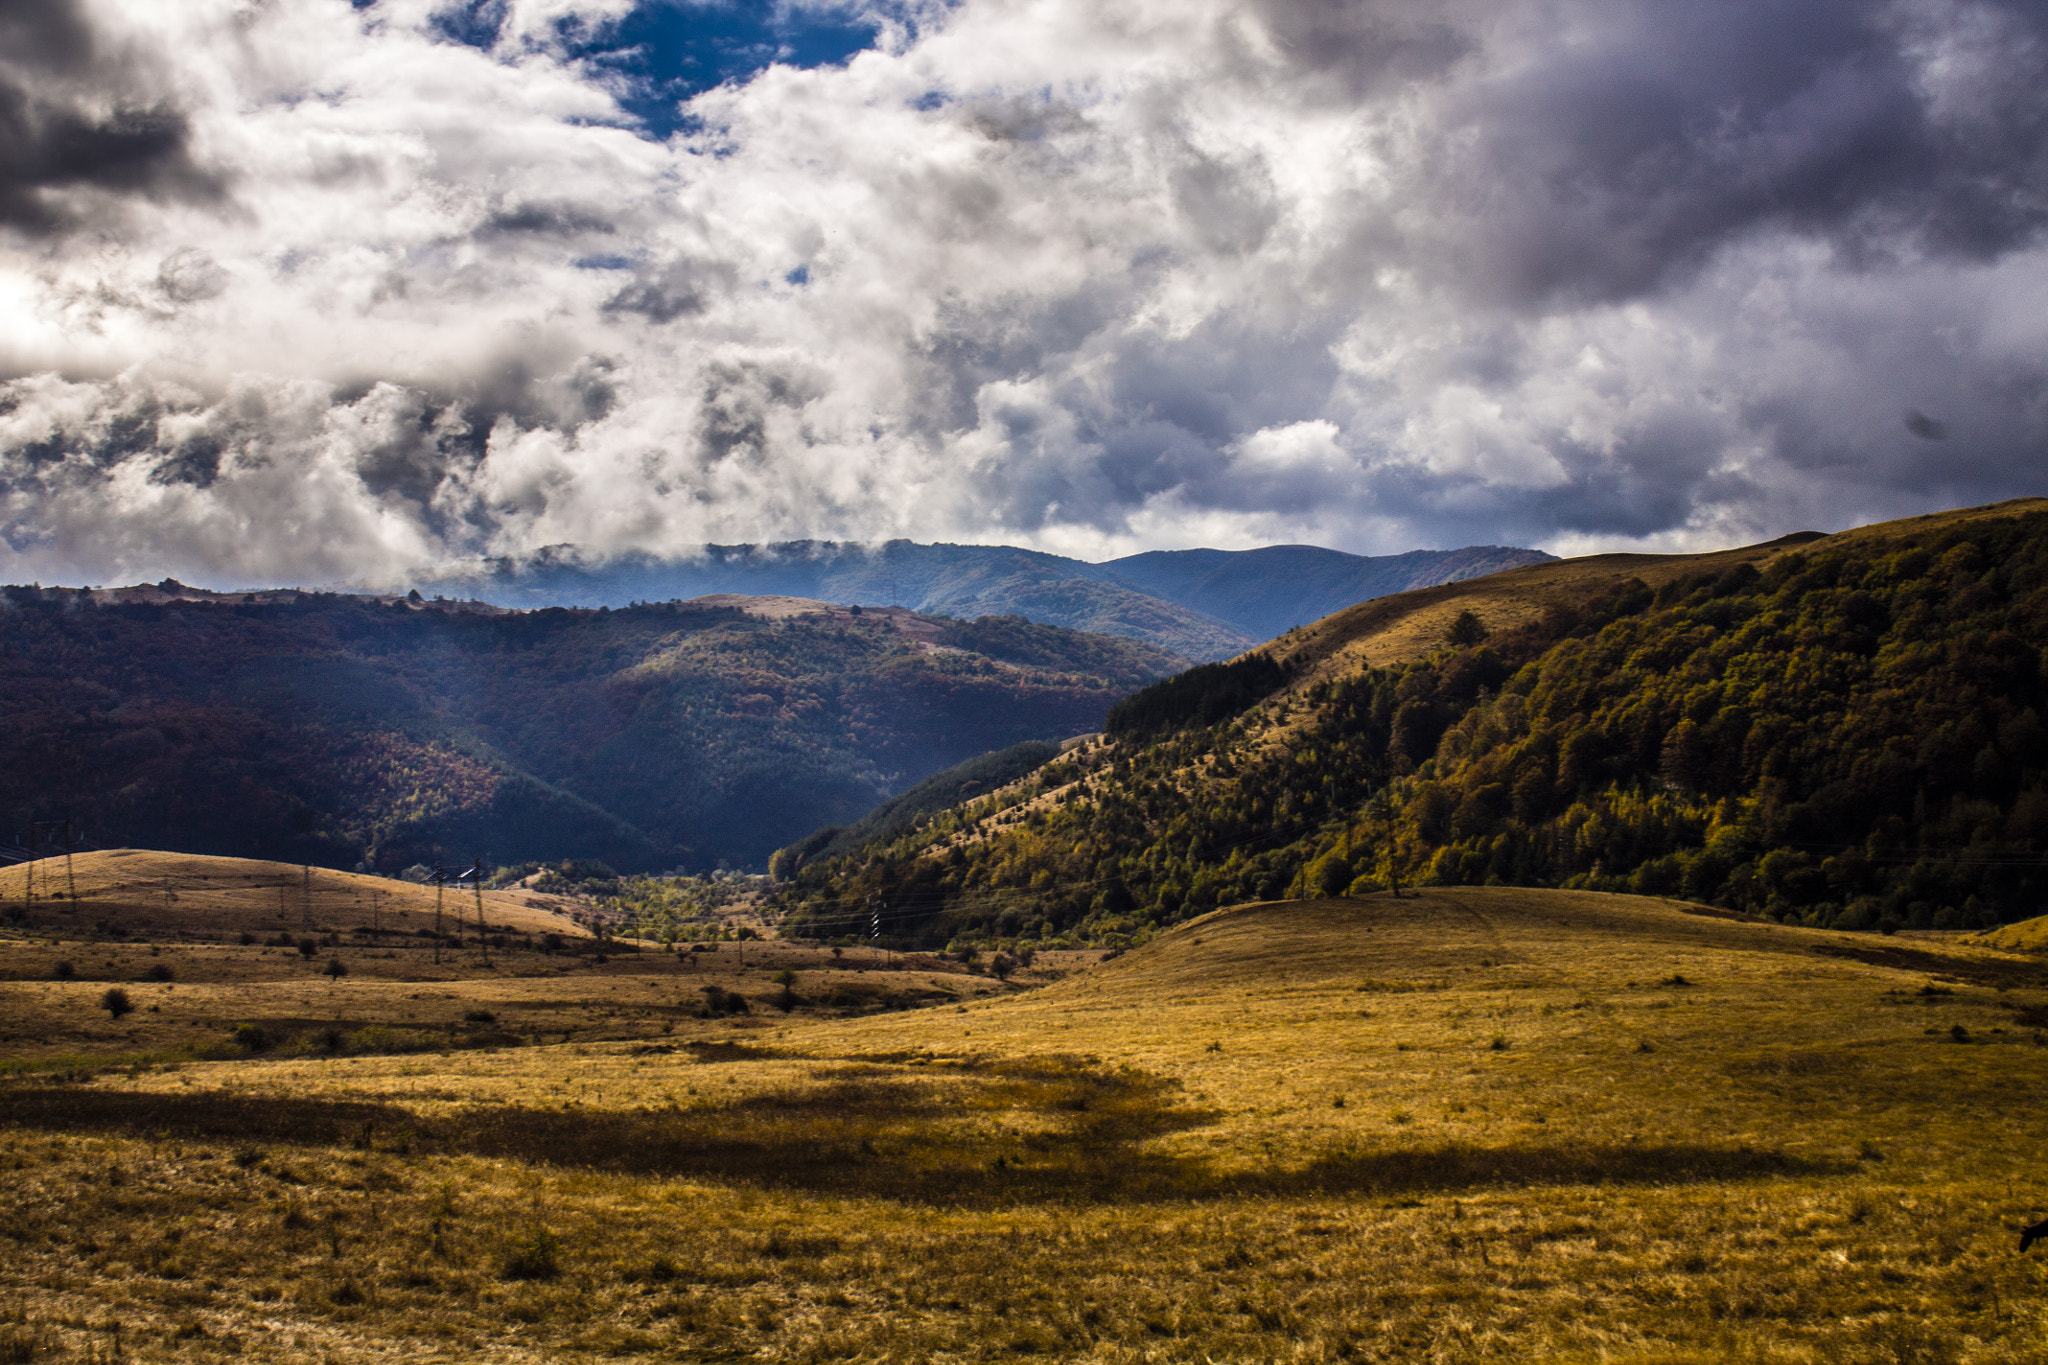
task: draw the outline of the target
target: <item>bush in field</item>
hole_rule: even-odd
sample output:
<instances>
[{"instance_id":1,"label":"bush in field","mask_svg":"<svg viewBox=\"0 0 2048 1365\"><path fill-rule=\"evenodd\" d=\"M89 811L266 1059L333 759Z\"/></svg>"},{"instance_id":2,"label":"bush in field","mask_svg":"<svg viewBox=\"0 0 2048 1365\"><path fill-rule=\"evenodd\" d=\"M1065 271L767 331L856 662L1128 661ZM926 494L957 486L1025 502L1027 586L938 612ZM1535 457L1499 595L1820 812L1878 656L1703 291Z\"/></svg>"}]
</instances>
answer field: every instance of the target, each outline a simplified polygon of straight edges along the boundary
<instances>
[{"instance_id":1,"label":"bush in field","mask_svg":"<svg viewBox=\"0 0 2048 1365\"><path fill-rule=\"evenodd\" d=\"M716 986L707 986L703 988L704 1004L699 1017L719 1017L727 1015L751 1013L746 999L738 993Z\"/></svg>"},{"instance_id":2,"label":"bush in field","mask_svg":"<svg viewBox=\"0 0 2048 1365\"><path fill-rule=\"evenodd\" d=\"M129 997L125 991L117 987L108 989L99 999L99 1007L109 1013L111 1019L116 1020L133 1011L134 1007Z\"/></svg>"},{"instance_id":3,"label":"bush in field","mask_svg":"<svg viewBox=\"0 0 2048 1365\"><path fill-rule=\"evenodd\" d=\"M232 1037L235 1044L252 1053L266 1050L270 1046L271 1040L266 1030L259 1025L252 1023L241 1023L233 1031Z\"/></svg>"},{"instance_id":4,"label":"bush in field","mask_svg":"<svg viewBox=\"0 0 2048 1365\"><path fill-rule=\"evenodd\" d=\"M504 1263L503 1272L505 1278L519 1280L553 1279L560 1274L560 1241L545 1225L534 1229L530 1236L515 1247Z\"/></svg>"}]
</instances>

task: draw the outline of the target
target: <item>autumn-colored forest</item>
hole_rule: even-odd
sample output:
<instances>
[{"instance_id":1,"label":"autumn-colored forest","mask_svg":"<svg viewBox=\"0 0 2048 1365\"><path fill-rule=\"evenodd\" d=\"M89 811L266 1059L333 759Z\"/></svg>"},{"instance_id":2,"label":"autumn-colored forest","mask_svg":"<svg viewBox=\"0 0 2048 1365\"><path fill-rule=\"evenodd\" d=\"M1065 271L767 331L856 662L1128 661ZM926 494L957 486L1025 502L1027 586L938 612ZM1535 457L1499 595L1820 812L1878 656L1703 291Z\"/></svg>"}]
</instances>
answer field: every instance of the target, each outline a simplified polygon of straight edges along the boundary
<instances>
[{"instance_id":1,"label":"autumn-colored forest","mask_svg":"<svg viewBox=\"0 0 2048 1365\"><path fill-rule=\"evenodd\" d=\"M1111 716L1114 741L1051 763L1026 785L931 818L915 831L806 869L789 898L819 925L873 896L888 904L906 934L1134 933L1230 903L1408 884L1557 886L1678 896L1780 920L1846 928L1985 926L2041 913L2048 839L2048 737L2041 642L2048 637L2048 514L2031 513L1828 538L1751 563L1648 583L1631 579L1493 634L1464 616L1424 658L1330 677L1295 676L1268 659L1206 668L1140 692Z\"/></svg>"}]
</instances>

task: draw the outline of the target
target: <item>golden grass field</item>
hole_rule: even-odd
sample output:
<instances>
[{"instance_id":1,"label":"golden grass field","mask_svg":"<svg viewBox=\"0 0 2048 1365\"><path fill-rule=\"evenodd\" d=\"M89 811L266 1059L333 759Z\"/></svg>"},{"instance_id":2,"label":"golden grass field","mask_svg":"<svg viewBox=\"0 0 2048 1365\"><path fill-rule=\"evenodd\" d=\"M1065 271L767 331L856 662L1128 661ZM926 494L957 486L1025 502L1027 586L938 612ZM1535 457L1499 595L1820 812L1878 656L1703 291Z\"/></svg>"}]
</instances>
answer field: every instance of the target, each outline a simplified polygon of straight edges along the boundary
<instances>
[{"instance_id":1,"label":"golden grass field","mask_svg":"<svg viewBox=\"0 0 2048 1365\"><path fill-rule=\"evenodd\" d=\"M503 953L495 966L365 968L336 982L267 974L283 954L203 970L129 988L156 1022L127 1038L92 1007L104 984L39 980L54 949L38 928L0 942L11 1063L0 1082L0 1361L109 1359L151 1360L1147 1361L2030 1362L2048 1358L2048 1270L2015 1252L2015 1228L2048 1212L2040 1161L2048 962L1950 938L1832 934L1754 923L1667 902L1587 893L1470 888L1224 910L1102 964L1008 986L928 958L891 973L794 945L748 945L761 964L681 967L675 954ZM207 1061L161 1061L179 1029L220 1039L229 1020L265 1010L278 1027L327 1015L445 1033L435 1051L277 1049ZM756 1000L740 1018L696 1018L703 971ZM201 948L194 929L179 943L119 948L111 975ZM481 1008L506 1038L465 1048L458 1008ZM798 971L790 1013L763 1004L775 963ZM830 991L887 981L913 1010Z\"/></svg>"}]
</instances>

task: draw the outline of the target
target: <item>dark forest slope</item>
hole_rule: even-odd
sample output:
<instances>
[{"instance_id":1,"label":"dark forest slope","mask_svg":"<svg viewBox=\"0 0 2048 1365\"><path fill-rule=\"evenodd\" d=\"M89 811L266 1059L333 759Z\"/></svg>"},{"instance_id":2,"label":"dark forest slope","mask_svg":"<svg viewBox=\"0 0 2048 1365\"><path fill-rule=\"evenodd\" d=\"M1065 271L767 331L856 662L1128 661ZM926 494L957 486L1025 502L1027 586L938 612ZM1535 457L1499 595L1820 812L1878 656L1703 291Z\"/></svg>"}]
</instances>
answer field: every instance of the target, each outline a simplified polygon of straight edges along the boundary
<instances>
[{"instance_id":1,"label":"dark forest slope","mask_svg":"<svg viewBox=\"0 0 2048 1365\"><path fill-rule=\"evenodd\" d=\"M889 793L968 757L1030 739L1053 739L1098 728L1110 703L1179 662L1144 645L1006 618L966 622L893 611L850 612L816 603L646 605L625 610L505 612L412 601L285 593L224 597L171 586L106 593L12 587L0 596L0 834L17 843L29 821L75 817L92 841L394 870L416 861L463 860L482 850L501 862L597 856L625 869L761 863L772 849L814 828L856 819Z\"/></svg>"},{"instance_id":2,"label":"dark forest slope","mask_svg":"<svg viewBox=\"0 0 2048 1365\"><path fill-rule=\"evenodd\" d=\"M822 923L851 901L880 895L904 932L1128 931L1234 902L1409 883L1549 885L1679 896L1791 921L1841 927L1986 925L2036 914L2048 885L2048 697L2041 650L2048 641L2048 502L2028 500L1704 556L1614 556L1535 567L1357 608L1276 642L1273 688L1240 688L1216 708L1140 696L1118 714L1152 719L1041 769L1028 784L933 817L917 833L807 871L789 899Z\"/></svg>"}]
</instances>

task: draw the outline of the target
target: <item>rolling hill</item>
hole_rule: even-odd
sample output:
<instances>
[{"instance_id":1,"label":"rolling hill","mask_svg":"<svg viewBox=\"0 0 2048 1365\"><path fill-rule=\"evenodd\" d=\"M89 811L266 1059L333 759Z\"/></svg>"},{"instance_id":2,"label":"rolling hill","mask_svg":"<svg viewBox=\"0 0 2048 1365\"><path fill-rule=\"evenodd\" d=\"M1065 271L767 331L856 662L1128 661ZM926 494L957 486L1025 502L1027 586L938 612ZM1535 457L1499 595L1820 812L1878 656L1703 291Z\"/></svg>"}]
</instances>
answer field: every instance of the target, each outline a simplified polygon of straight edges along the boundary
<instances>
[{"instance_id":1,"label":"rolling hill","mask_svg":"<svg viewBox=\"0 0 2048 1365\"><path fill-rule=\"evenodd\" d=\"M1048 764L1012 787L928 816L913 830L804 868L787 897L796 913L828 926L851 904L885 903L904 936L1137 935L1229 903L1415 883L1540 885L1680 896L1782 921L1847 928L1981 928L2037 914L2048 879L2048 730L2040 649L2048 639L2048 502L2032 499L1703 555L1614 555L1536 565L1360 604L1302 628L1231 664L1203 666L1135 695L1111 713L1106 739Z\"/></svg>"},{"instance_id":2,"label":"rolling hill","mask_svg":"<svg viewBox=\"0 0 2048 1365\"><path fill-rule=\"evenodd\" d=\"M214 594L170 584L104 591L10 587L0 594L0 828L14 841L30 821L73 817L93 843L150 846L389 872L420 861L603 859L621 870L761 864L773 849L822 824L844 824L926 775L986 751L1098 729L1110 703L1184 661L1138 643L1007 618L962 621L891 609L861 611L800 599L723 599L611 609L510 612L480 604L290 592Z\"/></svg>"},{"instance_id":3,"label":"rolling hill","mask_svg":"<svg viewBox=\"0 0 2048 1365\"><path fill-rule=\"evenodd\" d=\"M1195 660L1229 658L1290 626L1369 598L1551 558L1537 551L1488 546L1370 558L1302 545L1239 552L1203 550L1153 552L1097 564L1014 547L915 543L900 539L879 546L809 541L768 545L704 546L698 554L666 558L638 554L597 561L565 545L524 560L491 560L468 572L421 585L429 591L472 596L505 606L610 606L720 594L785 595L852 603L899 605L923 612L956 616L1011 615L1094 633L1122 635Z\"/></svg>"}]
</instances>

